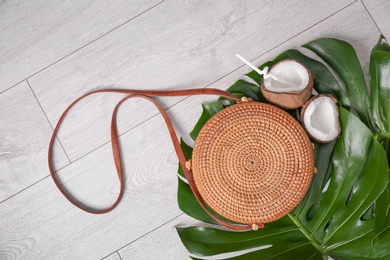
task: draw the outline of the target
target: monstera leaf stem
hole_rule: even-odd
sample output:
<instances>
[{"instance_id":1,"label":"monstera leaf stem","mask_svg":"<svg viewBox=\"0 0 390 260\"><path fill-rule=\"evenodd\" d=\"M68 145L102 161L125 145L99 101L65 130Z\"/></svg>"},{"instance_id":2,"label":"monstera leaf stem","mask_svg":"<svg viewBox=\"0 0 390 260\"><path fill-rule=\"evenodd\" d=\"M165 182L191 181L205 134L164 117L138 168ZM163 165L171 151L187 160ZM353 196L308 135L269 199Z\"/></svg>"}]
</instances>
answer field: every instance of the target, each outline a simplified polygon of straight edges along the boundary
<instances>
[{"instance_id":1,"label":"monstera leaf stem","mask_svg":"<svg viewBox=\"0 0 390 260\"><path fill-rule=\"evenodd\" d=\"M390 132L383 132L379 133L374 133L374 136L378 139L390 139Z\"/></svg>"},{"instance_id":2,"label":"monstera leaf stem","mask_svg":"<svg viewBox=\"0 0 390 260\"><path fill-rule=\"evenodd\" d=\"M381 35L377 45L372 49L369 72L370 92L367 88L362 69L355 50L349 43L331 38L322 38L303 45L325 61L339 76L345 87L345 91L327 67L321 62L310 58L297 50L288 50L260 67L269 66L283 59L290 58L300 61L313 73L315 79L314 86L319 94L331 93L338 99L342 133L337 141L327 144L315 144L316 167L318 171L307 194L300 204L290 213L277 221L269 223L262 230L247 232L233 232L207 227L177 227L177 233L193 259L217 259L226 258L239 260L262 259L284 260L291 259L340 259L347 260L390 259L390 187L389 183L390 169L390 47ZM215 224L199 205L187 184L179 179L178 197L179 207L188 215L205 222ZM243 80L239 80L227 90L234 95L250 97L254 101L266 102L262 96L258 86ZM206 121L219 111L226 107L223 99L203 106L203 112L191 135L194 140ZM183 142L181 145L187 159L191 158L192 149ZM253 71L246 75L260 85L261 77ZM296 111L287 111L294 116ZM179 166L179 175L183 174Z\"/></svg>"},{"instance_id":3,"label":"monstera leaf stem","mask_svg":"<svg viewBox=\"0 0 390 260\"><path fill-rule=\"evenodd\" d=\"M289 213L288 216L306 237L310 242L321 254L323 258L324 259L328 259L328 255L324 252L322 247L321 246L308 230L306 229L298 219L298 218L291 213Z\"/></svg>"}]
</instances>

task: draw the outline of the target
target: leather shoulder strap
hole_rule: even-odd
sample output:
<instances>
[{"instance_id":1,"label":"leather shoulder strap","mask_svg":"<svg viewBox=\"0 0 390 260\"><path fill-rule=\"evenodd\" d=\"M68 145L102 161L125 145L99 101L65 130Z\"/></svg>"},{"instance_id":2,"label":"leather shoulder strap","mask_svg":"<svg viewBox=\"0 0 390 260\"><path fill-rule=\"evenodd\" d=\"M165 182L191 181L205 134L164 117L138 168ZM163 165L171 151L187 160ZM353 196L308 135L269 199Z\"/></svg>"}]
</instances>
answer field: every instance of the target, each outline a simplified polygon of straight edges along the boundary
<instances>
[{"instance_id":1,"label":"leather shoulder strap","mask_svg":"<svg viewBox=\"0 0 390 260\"><path fill-rule=\"evenodd\" d=\"M112 211L119 203L123 194L123 175L116 118L119 107L127 100L131 98L143 98L154 104L163 117L168 129L180 164L184 172L192 191L200 205L216 222L230 229L237 230L241 230L256 229L263 226L262 224L238 225L233 225L219 219L206 207L196 186L194 181L192 172L186 167L186 160L173 126L167 114L158 102L151 98L151 96L176 96L199 95L216 95L225 97L234 100L239 103L243 102L240 99L225 91L217 89L205 88L200 89L176 90L159 91L116 89L108 89L93 91L86 94L75 100L62 114L54 130L50 141L48 153L48 163L51 176L54 182L60 191L73 205L82 210L94 214L102 214ZM63 120L72 107L81 100L89 96L98 93L117 93L128 94L123 99L118 102L112 114L111 129L111 138L113 157L120 184L120 191L116 200L110 207L100 210L94 210L82 205L76 201L67 193L58 180L53 167L53 146L56 135Z\"/></svg>"}]
</instances>

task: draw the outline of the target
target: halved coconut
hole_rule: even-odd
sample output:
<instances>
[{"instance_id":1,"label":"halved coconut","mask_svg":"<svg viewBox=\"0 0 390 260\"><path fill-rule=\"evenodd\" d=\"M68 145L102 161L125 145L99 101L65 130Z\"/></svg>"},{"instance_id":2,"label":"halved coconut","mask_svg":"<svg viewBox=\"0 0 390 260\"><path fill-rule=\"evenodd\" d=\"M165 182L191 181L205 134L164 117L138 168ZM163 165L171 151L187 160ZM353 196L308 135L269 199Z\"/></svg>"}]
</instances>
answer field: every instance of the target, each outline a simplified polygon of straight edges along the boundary
<instances>
[{"instance_id":1,"label":"halved coconut","mask_svg":"<svg viewBox=\"0 0 390 260\"><path fill-rule=\"evenodd\" d=\"M290 59L284 59L273 65L267 75L262 79L261 86L261 91L265 99L278 106L287 109L294 109L303 106L310 97L313 85L313 77L311 72L306 67L296 60Z\"/></svg>"},{"instance_id":2,"label":"halved coconut","mask_svg":"<svg viewBox=\"0 0 390 260\"><path fill-rule=\"evenodd\" d=\"M301 120L303 125L309 136L310 136L315 140L322 143L327 143L332 141L336 139L339 135L341 131L339 113L335 98L331 95L322 94L314 97L307 102L304 106L301 112Z\"/></svg>"}]
</instances>

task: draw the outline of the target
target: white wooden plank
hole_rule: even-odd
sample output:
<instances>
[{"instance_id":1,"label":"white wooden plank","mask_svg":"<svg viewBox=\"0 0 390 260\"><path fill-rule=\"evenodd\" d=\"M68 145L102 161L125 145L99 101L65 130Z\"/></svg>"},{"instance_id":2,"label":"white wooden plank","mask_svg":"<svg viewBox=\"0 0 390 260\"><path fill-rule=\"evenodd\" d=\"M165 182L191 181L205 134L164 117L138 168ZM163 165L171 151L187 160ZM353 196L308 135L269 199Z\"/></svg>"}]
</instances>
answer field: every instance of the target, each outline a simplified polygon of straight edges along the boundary
<instances>
[{"instance_id":1,"label":"white wooden plank","mask_svg":"<svg viewBox=\"0 0 390 260\"><path fill-rule=\"evenodd\" d=\"M95 259L105 257L177 216L182 212L178 209L176 196L177 186L177 159L162 117L157 116L140 125L136 128L124 134L120 138L124 161L125 191L123 200L114 211L105 215L93 215L82 212L69 203L57 190L52 180L47 178L14 197L0 204L0 220L2 232L0 243L4 255L12 259L28 258L33 259ZM118 194L118 182L111 156L111 145L107 144L60 170L57 175L73 196L89 206L96 207L104 207L113 202ZM168 110L179 136L184 136L188 141L188 134L201 113L201 103L217 99L215 97L198 96L189 98ZM244 67L224 78L215 85L230 85L243 73ZM151 110L152 106L143 100L144 109Z\"/></svg>"},{"instance_id":2,"label":"white wooden plank","mask_svg":"<svg viewBox=\"0 0 390 260\"><path fill-rule=\"evenodd\" d=\"M122 146L125 150L126 188L124 200L114 212L103 216L94 216L80 212L68 203L59 193L50 179L45 179L14 197L0 204L0 222L2 234L0 238L1 253L8 259L95 259L104 257L124 246L169 220L180 213L176 205L176 180L174 176L176 169L176 159L166 131L158 131L164 124L162 120L156 117L121 136ZM117 189L114 167L110 162L110 146L106 145L84 157L60 171L62 180L77 197L99 206L106 204L113 200ZM332 36L348 40L357 48L358 52L365 51L364 57L376 41L378 32L359 1L358 2L317 25L255 60L256 65L261 63L290 47L294 47L320 36ZM180 135L188 133L200 114L200 103L213 98L191 97L168 110ZM250 69L243 67L212 84L215 87L225 88ZM141 246L133 246L130 251L142 256L144 250ZM139 105L150 111L151 107L140 102ZM162 251L154 251L154 258L158 258ZM253 59L262 53L255 53L247 58ZM128 118L121 115L120 124ZM141 243L148 244L149 238L145 238ZM175 231L171 230L170 236L175 236ZM183 258L187 258L187 253L183 254ZM161 249L166 245L160 243ZM133 102L128 106L134 106Z\"/></svg>"},{"instance_id":3,"label":"white wooden plank","mask_svg":"<svg viewBox=\"0 0 390 260\"><path fill-rule=\"evenodd\" d=\"M31 187L24 192L0 204L0 216L2 227L1 243L3 252L7 256L15 255L16 259L22 258L43 259L53 258L58 259L96 259L107 255L117 247L137 238L179 214L176 203L176 178L175 174L177 165L166 130L156 131L156 127L164 125L162 119L156 118L128 133L121 138L124 150L126 185L126 191L123 201L115 211L108 215L98 216L86 214L75 208L61 196L49 178ZM110 145L105 146L59 171L62 180L73 194L83 202L93 206L102 206L107 205L113 201L118 191L117 179L111 159Z\"/></svg>"},{"instance_id":4,"label":"white wooden plank","mask_svg":"<svg viewBox=\"0 0 390 260\"><path fill-rule=\"evenodd\" d=\"M0 95L0 177L0 202L22 190L48 175L47 166L47 148L52 130L47 120L26 81L25 81ZM63 150L59 145L55 145L56 159L54 163L57 168L63 167L69 162Z\"/></svg>"},{"instance_id":5,"label":"white wooden plank","mask_svg":"<svg viewBox=\"0 0 390 260\"><path fill-rule=\"evenodd\" d=\"M108 32L160 2L159 0L108 1L47 1L43 0L33 1L0 1L0 92L12 86L51 64Z\"/></svg>"},{"instance_id":6,"label":"white wooden plank","mask_svg":"<svg viewBox=\"0 0 390 260\"><path fill-rule=\"evenodd\" d=\"M352 45L355 49L367 81L370 55L371 50L378 40L379 38L380 32L360 1L358 1L347 8L337 13L331 17L281 45L276 47L271 51L254 61L255 64L262 64L267 60L272 59L279 53L290 48L298 48L303 44L318 38L325 37L332 37L346 41ZM312 55L312 53L303 48L300 48L305 54Z\"/></svg>"},{"instance_id":7,"label":"white wooden plank","mask_svg":"<svg viewBox=\"0 0 390 260\"><path fill-rule=\"evenodd\" d=\"M352 0L336 1L305 1L291 0L287 2L247 1L225 1L201 2L189 1L168 1L159 5L136 19L82 49L31 78L30 82L51 123L55 124L61 113L70 102L89 90L99 87L109 87L145 89L204 87L241 65L241 61L235 58L235 53L240 53L247 57L255 57L270 49L348 5ZM72 161L108 141L109 134L107 126L99 122L109 122L110 113L114 97L92 97L76 109L65 122L67 131L60 131L59 137ZM128 120L120 127L120 132L126 131L150 117L152 113L136 106L121 115ZM164 100L164 106L169 106L177 102L179 98Z\"/></svg>"},{"instance_id":8,"label":"white wooden plank","mask_svg":"<svg viewBox=\"0 0 390 260\"><path fill-rule=\"evenodd\" d=\"M3 254L12 259L95 259L104 257L113 252L114 248L125 245L128 240L133 240L153 229L179 213L175 200L175 174L176 162L171 158L172 167L160 171L159 167L166 166L160 162L167 159L160 156L164 150L158 149L160 157L156 159L152 152L148 151L149 160L143 160L139 157L147 158L146 151L140 152L134 150L129 163L132 167L126 166L126 176L127 182L125 195L119 207L112 213L105 215L91 215L83 212L76 208L64 199L56 189L52 180L48 178L31 187L22 193L0 204L2 232L0 242ZM112 202L118 190L117 182L113 165L104 162L109 159L109 146L76 162L59 172L65 184L76 196L89 205L102 206ZM155 145L165 147L154 140ZM139 147L139 143L129 138ZM99 166L93 162L102 162ZM130 156L127 152L123 156ZM133 156L136 152L140 156ZM139 135L135 137L141 139Z\"/></svg>"},{"instance_id":9,"label":"white wooden plank","mask_svg":"<svg viewBox=\"0 0 390 260\"><path fill-rule=\"evenodd\" d=\"M121 259L117 252L113 252L115 253L111 254L108 256L102 259L103 260L124 260L122 259Z\"/></svg>"},{"instance_id":10,"label":"white wooden plank","mask_svg":"<svg viewBox=\"0 0 390 260\"><path fill-rule=\"evenodd\" d=\"M390 37L390 2L386 0L363 0L364 5L366 6L369 12L373 18L384 36L388 38Z\"/></svg>"},{"instance_id":11,"label":"white wooden plank","mask_svg":"<svg viewBox=\"0 0 390 260\"><path fill-rule=\"evenodd\" d=\"M139 239L120 250L118 252L122 260L129 260L134 259L141 260L156 259L156 258L169 260L170 259L174 260L179 259L190 259L188 251L181 242L179 237L174 227L179 226L198 226L204 224L184 214L179 217L172 220L156 230Z\"/></svg>"},{"instance_id":12,"label":"white wooden plank","mask_svg":"<svg viewBox=\"0 0 390 260\"><path fill-rule=\"evenodd\" d=\"M334 37L346 40L354 46L367 74L369 54L372 47L376 42L379 32L375 25L361 3L357 2L326 20L313 27L283 44L275 48L271 51L253 60L253 63L259 65L267 61L272 59L277 55L290 48L296 48L305 43L320 37ZM163 254L165 259L188 259L188 253L182 245L176 245L175 243L181 243L175 230L170 227L177 225L168 223L167 224L150 234L130 244L123 248L118 247L119 253L124 260L129 259L134 255L138 256L141 259L153 259ZM245 73L249 72L249 68L243 67L243 68L213 84L212 86L228 85ZM192 105L184 102L177 104L171 109L174 111L182 111ZM187 126L184 119L177 117L177 125L186 124L180 134L188 133L191 128ZM156 248L151 247L152 244L156 244ZM172 244L172 240L176 241Z\"/></svg>"}]
</instances>

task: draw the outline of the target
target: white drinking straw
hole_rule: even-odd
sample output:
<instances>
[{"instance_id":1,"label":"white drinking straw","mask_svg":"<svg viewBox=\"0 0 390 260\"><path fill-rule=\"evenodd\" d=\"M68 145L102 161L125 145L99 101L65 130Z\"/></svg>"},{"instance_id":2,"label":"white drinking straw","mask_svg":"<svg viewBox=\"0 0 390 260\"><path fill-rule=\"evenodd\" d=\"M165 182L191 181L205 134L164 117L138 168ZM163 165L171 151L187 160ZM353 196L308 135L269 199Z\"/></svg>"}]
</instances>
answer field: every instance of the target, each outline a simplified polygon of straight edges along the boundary
<instances>
[{"instance_id":1,"label":"white drinking straw","mask_svg":"<svg viewBox=\"0 0 390 260\"><path fill-rule=\"evenodd\" d=\"M259 74L264 76L263 77L266 79L270 77L277 81L278 81L284 84L290 85L294 85L293 83L286 81L276 77L276 76L270 73L268 73L269 68L267 66L262 70L261 70L244 58L241 55L237 54L236 55L237 57L250 67Z\"/></svg>"}]
</instances>

